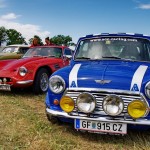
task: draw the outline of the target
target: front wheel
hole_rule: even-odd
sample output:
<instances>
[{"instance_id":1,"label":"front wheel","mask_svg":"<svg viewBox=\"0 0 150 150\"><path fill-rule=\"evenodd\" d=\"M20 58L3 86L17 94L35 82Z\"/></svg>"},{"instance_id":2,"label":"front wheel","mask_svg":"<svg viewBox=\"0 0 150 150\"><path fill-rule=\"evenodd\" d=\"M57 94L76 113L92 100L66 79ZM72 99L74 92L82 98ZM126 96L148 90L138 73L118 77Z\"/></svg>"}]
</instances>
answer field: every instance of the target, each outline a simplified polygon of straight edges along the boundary
<instances>
[{"instance_id":1,"label":"front wheel","mask_svg":"<svg viewBox=\"0 0 150 150\"><path fill-rule=\"evenodd\" d=\"M44 93L48 90L49 80L49 73L47 69L43 68L41 69L37 72L34 82L33 87L34 94L35 93L37 94Z\"/></svg>"}]
</instances>

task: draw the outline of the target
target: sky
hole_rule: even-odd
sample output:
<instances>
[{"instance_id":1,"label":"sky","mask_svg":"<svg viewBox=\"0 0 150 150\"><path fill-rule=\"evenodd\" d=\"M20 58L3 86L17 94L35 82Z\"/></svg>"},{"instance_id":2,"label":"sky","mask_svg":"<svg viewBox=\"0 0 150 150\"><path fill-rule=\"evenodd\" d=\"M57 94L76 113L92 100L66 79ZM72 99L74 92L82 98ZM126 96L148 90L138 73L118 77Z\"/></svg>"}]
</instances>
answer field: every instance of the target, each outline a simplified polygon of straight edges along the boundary
<instances>
[{"instance_id":1,"label":"sky","mask_svg":"<svg viewBox=\"0 0 150 150\"><path fill-rule=\"evenodd\" d=\"M0 0L0 26L3 26L7 29L16 29L17 31L22 33L23 37L25 37L27 42L31 38L35 35L39 36L43 39L48 36L51 37L61 34L66 36L68 35L72 37L74 43L76 43L81 36L84 36L89 34L110 33L126 32L129 33L140 33L150 35L150 0Z\"/></svg>"}]
</instances>

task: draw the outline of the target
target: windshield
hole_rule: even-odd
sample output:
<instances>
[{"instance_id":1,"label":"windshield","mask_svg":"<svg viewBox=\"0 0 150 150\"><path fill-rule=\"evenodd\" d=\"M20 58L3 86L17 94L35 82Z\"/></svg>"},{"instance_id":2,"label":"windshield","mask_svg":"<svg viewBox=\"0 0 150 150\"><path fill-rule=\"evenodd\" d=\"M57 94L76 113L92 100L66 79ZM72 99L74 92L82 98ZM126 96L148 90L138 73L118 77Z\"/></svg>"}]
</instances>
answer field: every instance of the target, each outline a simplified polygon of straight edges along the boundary
<instances>
[{"instance_id":1,"label":"windshield","mask_svg":"<svg viewBox=\"0 0 150 150\"><path fill-rule=\"evenodd\" d=\"M109 38L104 38L94 39L84 40L80 42L75 55L75 59L86 59L90 60L101 59L126 59L142 61L150 61L150 43L148 40L137 38L117 37L107 37Z\"/></svg>"},{"instance_id":2,"label":"windshield","mask_svg":"<svg viewBox=\"0 0 150 150\"><path fill-rule=\"evenodd\" d=\"M55 57L60 58L62 55L62 49L60 48L46 47L41 47L43 48L39 47L35 48L37 47L33 48L31 48L24 54L23 58L26 57L42 56L51 57Z\"/></svg>"},{"instance_id":3,"label":"windshield","mask_svg":"<svg viewBox=\"0 0 150 150\"><path fill-rule=\"evenodd\" d=\"M18 47L13 46L11 47L7 47L2 50L2 53L16 53L18 51Z\"/></svg>"}]
</instances>

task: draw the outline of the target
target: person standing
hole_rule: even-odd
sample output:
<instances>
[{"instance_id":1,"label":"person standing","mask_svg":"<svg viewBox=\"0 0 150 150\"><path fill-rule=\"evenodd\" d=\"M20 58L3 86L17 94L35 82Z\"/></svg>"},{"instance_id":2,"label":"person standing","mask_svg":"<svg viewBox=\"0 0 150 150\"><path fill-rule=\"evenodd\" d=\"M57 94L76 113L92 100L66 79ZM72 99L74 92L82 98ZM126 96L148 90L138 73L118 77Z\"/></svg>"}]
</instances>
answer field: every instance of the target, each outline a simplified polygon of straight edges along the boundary
<instances>
[{"instance_id":1,"label":"person standing","mask_svg":"<svg viewBox=\"0 0 150 150\"><path fill-rule=\"evenodd\" d=\"M50 37L46 37L45 40L45 44L46 42L45 46L55 45L53 43L52 44L49 38Z\"/></svg>"},{"instance_id":2,"label":"person standing","mask_svg":"<svg viewBox=\"0 0 150 150\"><path fill-rule=\"evenodd\" d=\"M30 47L40 46L38 39L35 37L34 36L32 43Z\"/></svg>"}]
</instances>

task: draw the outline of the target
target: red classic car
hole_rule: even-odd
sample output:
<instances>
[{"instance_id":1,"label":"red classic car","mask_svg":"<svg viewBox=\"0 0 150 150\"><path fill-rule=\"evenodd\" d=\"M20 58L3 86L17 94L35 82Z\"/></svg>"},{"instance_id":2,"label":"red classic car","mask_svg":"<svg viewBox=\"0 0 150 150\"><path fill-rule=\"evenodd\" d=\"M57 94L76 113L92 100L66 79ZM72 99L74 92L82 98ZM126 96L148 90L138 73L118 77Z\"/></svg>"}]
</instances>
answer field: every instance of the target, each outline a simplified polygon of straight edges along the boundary
<instances>
[{"instance_id":1,"label":"red classic car","mask_svg":"<svg viewBox=\"0 0 150 150\"><path fill-rule=\"evenodd\" d=\"M21 59L17 60L4 60L0 61L0 90L10 91L15 88L24 88L32 86L33 88L34 93L42 93L47 91L48 87L48 79L51 74L55 71L69 64L69 59L67 59L66 55L65 57L64 50L69 48L62 46L37 46L39 47L34 47L29 49Z\"/></svg>"}]
</instances>

